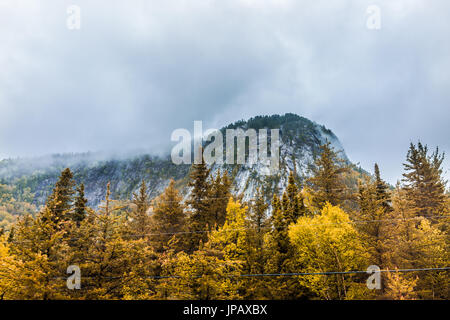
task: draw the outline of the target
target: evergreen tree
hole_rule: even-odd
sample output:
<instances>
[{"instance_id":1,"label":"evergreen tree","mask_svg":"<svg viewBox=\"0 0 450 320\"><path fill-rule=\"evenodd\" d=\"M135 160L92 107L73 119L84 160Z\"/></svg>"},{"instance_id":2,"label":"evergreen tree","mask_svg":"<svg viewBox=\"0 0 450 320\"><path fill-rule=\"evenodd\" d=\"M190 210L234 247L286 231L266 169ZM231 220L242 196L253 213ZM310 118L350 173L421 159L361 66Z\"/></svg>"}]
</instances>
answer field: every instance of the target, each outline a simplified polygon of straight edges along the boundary
<instances>
[{"instance_id":1,"label":"evergreen tree","mask_svg":"<svg viewBox=\"0 0 450 320\"><path fill-rule=\"evenodd\" d=\"M386 225L386 231L388 235L384 245L390 250L386 251L386 259L389 269L393 269L398 268L402 269L413 268L446 267L449 260L449 251L448 236L435 225L430 223L432 220L416 215L416 210L412 204L413 200L409 198L408 191L397 186L397 189L393 196L393 211L389 213L390 223ZM417 284L415 294L424 299L441 299L448 296L448 289L450 285L448 277L448 272L442 272L435 271L431 272L404 274L403 278L407 281L411 281L417 277Z\"/></svg>"},{"instance_id":2,"label":"evergreen tree","mask_svg":"<svg viewBox=\"0 0 450 320\"><path fill-rule=\"evenodd\" d=\"M257 188L255 197L254 202L250 209L251 209L250 220L252 228L256 231L258 247L262 247L263 235L267 230L269 226L269 222L267 218L267 210L269 206L265 201L263 193L261 188Z\"/></svg>"},{"instance_id":3,"label":"evergreen tree","mask_svg":"<svg viewBox=\"0 0 450 320\"><path fill-rule=\"evenodd\" d=\"M407 154L406 163L404 163L405 172L403 176L404 187L407 192L407 195L412 202L417 215L426 216L441 215L445 214L446 206L445 186L446 182L442 178L442 163L444 159L444 154L439 153L438 147L430 156L428 153L428 147L419 142L416 146L411 143Z\"/></svg>"},{"instance_id":4,"label":"evergreen tree","mask_svg":"<svg viewBox=\"0 0 450 320\"><path fill-rule=\"evenodd\" d=\"M82 273L82 291L74 290L70 292L72 298L96 299L151 298L154 294L155 280L151 278L156 275L158 268L155 254L143 239L134 239L130 237L125 237L127 233L124 215L118 214L124 207L120 202L111 199L110 183L108 183L104 202L97 212L91 212L87 218L81 224L78 238L80 246L71 252L70 263L79 265Z\"/></svg>"},{"instance_id":5,"label":"evergreen tree","mask_svg":"<svg viewBox=\"0 0 450 320\"><path fill-rule=\"evenodd\" d=\"M367 177L365 183L359 183L359 193L358 197L359 209L356 214L356 218L359 222L355 226L360 233L361 237L365 244L369 255L369 265L376 265L383 269L387 267L386 256L387 252L389 251L385 244L388 237L386 230L386 212L383 205L384 201L377 198L377 183L372 181ZM382 277L382 291L385 287L385 278Z\"/></svg>"},{"instance_id":6,"label":"evergreen tree","mask_svg":"<svg viewBox=\"0 0 450 320\"><path fill-rule=\"evenodd\" d=\"M71 214L74 191L75 182L73 178L73 174L69 168L67 168L62 171L58 181L56 182L55 187L46 204L50 212L49 218L53 220L56 223L66 221L70 219Z\"/></svg>"},{"instance_id":7,"label":"evergreen tree","mask_svg":"<svg viewBox=\"0 0 450 320\"><path fill-rule=\"evenodd\" d=\"M80 184L80 185L77 189L77 195L74 202L74 208L73 212L71 216L71 219L76 222L77 226L79 226L86 216L87 203L87 199L85 197L84 188L84 184Z\"/></svg>"},{"instance_id":8,"label":"evergreen tree","mask_svg":"<svg viewBox=\"0 0 450 320\"><path fill-rule=\"evenodd\" d=\"M133 193L133 198L132 202L134 206L133 210L130 212L128 224L129 228L131 234L134 239L142 239L147 238L150 231L151 224L150 219L148 212L150 206L147 192L147 188L146 183L142 179L138 194Z\"/></svg>"},{"instance_id":9,"label":"evergreen tree","mask_svg":"<svg viewBox=\"0 0 450 320\"><path fill-rule=\"evenodd\" d=\"M272 221L273 229L271 233L271 237L276 251L273 256L272 254L275 269L281 270L283 266L283 263L287 256L289 248L289 241L287 233L288 224L283 213L281 204L277 195L275 194L273 198L272 205L273 210L272 215Z\"/></svg>"},{"instance_id":10,"label":"evergreen tree","mask_svg":"<svg viewBox=\"0 0 450 320\"><path fill-rule=\"evenodd\" d=\"M248 273L253 274L261 274L265 272L266 260L266 249L264 241L264 238L270 230L270 220L267 216L267 212L269 206L266 202L261 188L257 188L255 198L250 208L249 225L247 232L248 241L247 256ZM244 282L245 288L244 299L262 299L267 297L266 291L268 291L267 286L267 279L249 278Z\"/></svg>"},{"instance_id":11,"label":"evergreen tree","mask_svg":"<svg viewBox=\"0 0 450 320\"><path fill-rule=\"evenodd\" d=\"M278 272L279 271L286 256L288 249L287 224L286 226L285 218L282 209L282 205L278 196L275 193L272 200L272 215L270 220L271 224L271 230L269 236L265 239L266 245L270 252L267 253L267 258L271 260L266 266L266 271L269 270Z\"/></svg>"},{"instance_id":12,"label":"evergreen tree","mask_svg":"<svg viewBox=\"0 0 450 320\"><path fill-rule=\"evenodd\" d=\"M396 189L393 193L392 197L393 211L387 216L390 220L386 227L387 237L386 246L390 249L387 257L390 268L414 268L418 267L417 262L415 258L418 254L417 247L413 245L414 241L414 235L417 224L417 217L413 208L412 201L407 195L407 191L401 188L399 184L397 184Z\"/></svg>"},{"instance_id":13,"label":"evergreen tree","mask_svg":"<svg viewBox=\"0 0 450 320\"><path fill-rule=\"evenodd\" d=\"M190 180L188 185L192 190L186 203L191 209L190 215L188 219L188 226L189 232L192 232L189 237L188 252L192 252L198 249L200 242L204 243L207 239L207 231L214 227L214 221L210 206L210 199L211 189L208 180L209 174L209 170L206 165L203 158L201 164L193 164L191 168Z\"/></svg>"},{"instance_id":14,"label":"evergreen tree","mask_svg":"<svg viewBox=\"0 0 450 320\"><path fill-rule=\"evenodd\" d=\"M266 238L266 258L265 273L290 273L300 269L301 267L295 258L293 248L290 244L288 233L288 223L283 212L281 202L275 194L272 203L272 229ZM263 295L265 298L274 299L296 299L303 298L308 294L303 285L295 278L291 277L287 278L283 277L279 277L266 280L267 288Z\"/></svg>"},{"instance_id":15,"label":"evergreen tree","mask_svg":"<svg viewBox=\"0 0 450 320\"><path fill-rule=\"evenodd\" d=\"M376 193L377 201L379 201L383 207L386 213L387 212L391 210L391 201L389 192L389 188L387 184L384 180L382 180L378 164L376 162L374 166L375 177Z\"/></svg>"},{"instance_id":16,"label":"evergreen tree","mask_svg":"<svg viewBox=\"0 0 450 320\"><path fill-rule=\"evenodd\" d=\"M293 172L290 173L288 180L288 185L284 194L283 195L283 208L286 220L288 224L295 223L300 216L305 215L306 209L303 200L303 198L296 184Z\"/></svg>"},{"instance_id":17,"label":"evergreen tree","mask_svg":"<svg viewBox=\"0 0 450 320\"><path fill-rule=\"evenodd\" d=\"M12 299L38 299L43 300L68 298L65 294L66 284L62 278L65 274L67 266L67 253L69 249L64 239L66 232L60 226L60 222L58 222L50 208L46 206L39 213L35 218L29 215L24 216L16 225L13 239L9 244L11 254L13 258L11 267L16 273L10 274L10 278L16 283L10 294Z\"/></svg>"},{"instance_id":18,"label":"evergreen tree","mask_svg":"<svg viewBox=\"0 0 450 320\"><path fill-rule=\"evenodd\" d=\"M136 207L138 214L147 213L149 206L149 201L147 191L147 186L144 179L143 179L140 186L139 190L139 194L133 193L133 203Z\"/></svg>"},{"instance_id":19,"label":"evergreen tree","mask_svg":"<svg viewBox=\"0 0 450 320\"><path fill-rule=\"evenodd\" d=\"M315 165L313 169L313 176L307 180L308 184L312 187L313 193L313 201L316 208L322 208L327 202L333 205L340 205L349 197L346 192L347 188L343 180L343 174L349 172L349 168L345 161L339 158L337 154L331 146L330 142L328 142L320 147L321 151L320 156L315 159Z\"/></svg>"},{"instance_id":20,"label":"evergreen tree","mask_svg":"<svg viewBox=\"0 0 450 320\"><path fill-rule=\"evenodd\" d=\"M358 220L362 222L356 226L366 241L370 255L371 263L382 268L386 267L385 254L386 250L385 243L387 235L385 231L386 219L390 211L392 211L391 204L391 200L387 184L381 178L379 167L375 163L375 178L373 182L367 177L364 183L359 183L359 193L358 197L359 211L356 215Z\"/></svg>"},{"instance_id":21,"label":"evergreen tree","mask_svg":"<svg viewBox=\"0 0 450 320\"><path fill-rule=\"evenodd\" d=\"M284 218L286 223L289 224L289 221L291 217L289 213L290 206L290 202L288 196L286 192L283 192L281 199L282 214Z\"/></svg>"},{"instance_id":22,"label":"evergreen tree","mask_svg":"<svg viewBox=\"0 0 450 320\"><path fill-rule=\"evenodd\" d=\"M181 205L182 198L179 193L175 188L175 184L174 180L171 180L168 187L164 191L154 202L154 213L152 217L152 227L151 232L156 235L151 236L151 242L157 252L162 252L168 249L170 249L177 252L183 249L186 239L186 235L181 233L186 231L185 225L186 223L186 217L182 203Z\"/></svg>"},{"instance_id":23,"label":"evergreen tree","mask_svg":"<svg viewBox=\"0 0 450 320\"><path fill-rule=\"evenodd\" d=\"M226 217L226 210L231 193L230 191L231 183L228 177L227 171L224 171L222 176L219 169L215 179L212 179L211 187L210 200L211 219L212 219L211 223L217 229L224 224Z\"/></svg>"}]
</instances>

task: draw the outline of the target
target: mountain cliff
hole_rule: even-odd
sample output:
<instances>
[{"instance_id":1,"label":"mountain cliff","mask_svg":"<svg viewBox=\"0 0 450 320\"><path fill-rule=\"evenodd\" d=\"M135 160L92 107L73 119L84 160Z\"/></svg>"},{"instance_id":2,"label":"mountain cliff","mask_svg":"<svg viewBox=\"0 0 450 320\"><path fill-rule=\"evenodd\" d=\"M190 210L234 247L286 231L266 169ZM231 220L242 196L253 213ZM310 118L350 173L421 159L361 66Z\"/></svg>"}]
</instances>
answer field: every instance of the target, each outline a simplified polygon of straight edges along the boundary
<instances>
[{"instance_id":1,"label":"mountain cliff","mask_svg":"<svg viewBox=\"0 0 450 320\"><path fill-rule=\"evenodd\" d=\"M86 196L91 206L97 206L105 195L105 186L109 180L111 185L112 196L117 199L130 199L142 179L146 181L150 189L150 196L155 197L166 187L171 179L175 179L178 187L185 195L189 193L186 186L190 168L188 164L177 165L172 162L170 156L154 156L146 154L108 158L98 153L86 153L82 154L65 154L23 159L8 159L0 161L0 184L14 185L14 196L19 199L25 194L34 194L33 201L38 206L43 204L50 193L62 169L70 167L77 182L85 184ZM222 129L279 129L280 137L280 161L279 170L274 174L267 174L267 166L258 162L257 164L212 165L211 171L214 176L219 170L227 170L232 178L233 182L233 189L235 194L243 194L245 200L253 196L258 186L262 187L268 199L275 192L281 191L285 187L290 170L294 171L300 183L309 173L314 160L318 153L320 145L328 140L337 151L341 151L340 156L348 161L347 157L339 140L332 131L318 124L303 117L293 114L258 116L245 121L241 120L229 125Z\"/></svg>"}]
</instances>

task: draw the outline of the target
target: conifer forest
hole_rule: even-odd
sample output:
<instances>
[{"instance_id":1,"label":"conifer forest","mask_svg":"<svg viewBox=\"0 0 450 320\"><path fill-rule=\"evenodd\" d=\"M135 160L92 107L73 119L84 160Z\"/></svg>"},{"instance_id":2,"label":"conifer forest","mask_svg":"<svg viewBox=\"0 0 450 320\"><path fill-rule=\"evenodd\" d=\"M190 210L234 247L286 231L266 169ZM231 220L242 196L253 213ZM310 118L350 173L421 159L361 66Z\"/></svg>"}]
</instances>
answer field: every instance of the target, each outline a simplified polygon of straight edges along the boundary
<instances>
[{"instance_id":1,"label":"conifer forest","mask_svg":"<svg viewBox=\"0 0 450 320\"><path fill-rule=\"evenodd\" d=\"M198 299L400 299L449 299L449 219L450 199L442 173L443 154L420 143L410 145L405 158L403 178L397 186L390 186L384 181L378 165L374 165L374 175L359 175L357 185L353 187L347 183L355 172L328 143L320 146L320 152L315 161L314 171L308 179L300 182L294 171L289 173L287 186L268 201L259 187L253 199L243 200L241 195L232 195L230 175L226 170L213 175L205 163L191 165L187 184L191 191L184 199L173 179L161 194L151 200L148 195L149 187L144 179L130 200L116 200L111 196L110 183L105 184L105 198L97 208L88 207L83 182L76 183L70 168L63 169L46 202L38 211L26 199L16 200L8 191L8 186L2 184L1 215L15 209L17 218L7 224L4 218L0 239L0 298L5 299ZM369 289L366 270L370 264L382 269L380 289ZM81 273L80 290L72 290L67 286L69 266L77 266Z\"/></svg>"},{"instance_id":2,"label":"conifer forest","mask_svg":"<svg viewBox=\"0 0 450 320\"><path fill-rule=\"evenodd\" d=\"M32 316L82 317L104 319L107 311L119 318L140 317L170 319L293 319L324 318L321 313L332 312L326 319L355 315L360 320L372 314L382 320L389 316L387 305L413 313L425 310L435 319L441 306L448 312L450 287L450 0L0 0L0 320L6 319L9 306L15 318L26 318L20 313L32 310Z\"/></svg>"}]
</instances>

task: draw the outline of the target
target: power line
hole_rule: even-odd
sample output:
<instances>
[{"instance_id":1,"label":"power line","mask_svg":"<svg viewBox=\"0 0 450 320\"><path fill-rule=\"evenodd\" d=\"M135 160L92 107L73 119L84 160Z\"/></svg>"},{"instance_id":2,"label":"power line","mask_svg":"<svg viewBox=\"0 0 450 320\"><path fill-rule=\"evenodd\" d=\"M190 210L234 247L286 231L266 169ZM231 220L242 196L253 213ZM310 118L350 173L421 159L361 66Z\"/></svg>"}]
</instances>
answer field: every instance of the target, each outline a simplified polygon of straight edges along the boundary
<instances>
[{"instance_id":1,"label":"power line","mask_svg":"<svg viewBox=\"0 0 450 320\"><path fill-rule=\"evenodd\" d=\"M377 271L369 272L366 270L344 271L336 271L314 272L283 273L273 273L251 274L233 274L217 275L220 277L227 277L231 278L244 277L284 277L307 276L321 275L328 276L334 275L357 274L389 273L423 272L432 271L445 271L450 270L450 267L436 267L434 268L421 268L399 269L386 269ZM148 279L182 279L184 276L174 275L169 275L167 276L154 276L142 277ZM97 278L108 279L122 279L127 277L121 276L113 277L91 276L82 276L82 278L93 279ZM186 278L201 278L205 276L215 276L212 274L204 274L202 275L189 276ZM52 279L67 279L67 277L55 277Z\"/></svg>"},{"instance_id":2,"label":"power line","mask_svg":"<svg viewBox=\"0 0 450 320\"><path fill-rule=\"evenodd\" d=\"M391 270L387 269L378 271L370 272L361 270L353 271L340 271L318 272L314 272L292 273L285 273L263 274L250 274L238 275L244 277L248 277L271 276L296 276L319 275L330 275L345 274L374 273L381 272L385 273L400 272L404 272L427 271L439 271L450 270L450 267L443 267L441 268L426 268L404 269L395 269Z\"/></svg>"}]
</instances>

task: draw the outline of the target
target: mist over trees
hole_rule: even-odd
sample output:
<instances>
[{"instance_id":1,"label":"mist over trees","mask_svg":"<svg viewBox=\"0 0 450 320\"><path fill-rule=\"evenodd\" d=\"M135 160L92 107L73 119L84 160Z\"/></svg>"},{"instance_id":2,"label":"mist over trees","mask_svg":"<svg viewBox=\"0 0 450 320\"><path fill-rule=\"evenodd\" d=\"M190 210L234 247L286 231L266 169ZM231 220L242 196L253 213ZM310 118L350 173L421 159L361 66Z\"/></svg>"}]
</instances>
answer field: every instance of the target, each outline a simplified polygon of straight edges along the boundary
<instances>
[{"instance_id":1,"label":"mist over trees","mask_svg":"<svg viewBox=\"0 0 450 320\"><path fill-rule=\"evenodd\" d=\"M72 170L68 168L63 170L43 208L38 211L32 203L33 194L26 194L16 200L13 186L0 184L0 289L0 299L340 299L449 299L449 224L450 199L442 175L444 155L437 149L431 153L423 143L410 144L405 161L403 179L397 186L391 187L384 181L379 166L374 164L374 176L358 176L330 145L322 144L311 178L302 181L294 171L290 173L286 188L273 194L269 204L261 187L253 199L244 201L242 195L233 195L229 173L225 171L213 175L204 163L192 165L188 184L191 191L184 200L173 179L159 196L150 199L150 187L144 178L130 201L112 199L109 181L105 186L105 197L98 209L87 206L84 184L76 184ZM367 288L365 271L370 264L386 271L381 274L381 289L375 290ZM67 267L77 265L81 272L81 289L70 290L67 286ZM349 185L349 181L356 181L357 185Z\"/></svg>"}]
</instances>

